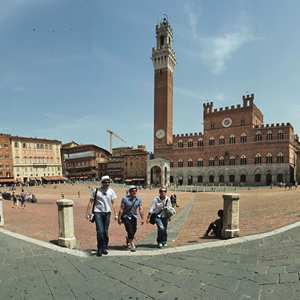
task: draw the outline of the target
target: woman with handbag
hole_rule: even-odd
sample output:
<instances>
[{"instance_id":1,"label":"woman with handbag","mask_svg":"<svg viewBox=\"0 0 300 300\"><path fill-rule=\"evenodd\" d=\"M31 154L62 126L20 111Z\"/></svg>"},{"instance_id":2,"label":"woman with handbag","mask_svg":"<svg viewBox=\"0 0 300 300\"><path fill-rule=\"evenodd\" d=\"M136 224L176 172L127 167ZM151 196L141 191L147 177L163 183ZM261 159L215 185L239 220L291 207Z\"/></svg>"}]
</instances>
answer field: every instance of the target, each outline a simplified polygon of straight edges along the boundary
<instances>
[{"instance_id":1,"label":"woman with handbag","mask_svg":"<svg viewBox=\"0 0 300 300\"><path fill-rule=\"evenodd\" d=\"M168 206L172 206L172 204L170 198L166 196L167 190L164 186L159 189L159 196L155 197L150 208L149 213L146 220L147 224L150 222L150 219L154 219L155 224L156 224L158 229L157 236L157 243L159 248L164 247L162 246L167 246L167 229L168 221L165 215L164 210L166 210Z\"/></svg>"},{"instance_id":2,"label":"woman with handbag","mask_svg":"<svg viewBox=\"0 0 300 300\"><path fill-rule=\"evenodd\" d=\"M133 242L137 228L137 218L138 220L137 210L139 207L139 212L141 219L141 225L145 224L144 223L144 216L142 204L142 200L137 194L137 187L133 185L129 188L129 195L124 197L121 201L121 206L119 212L118 222L120 226L123 222L127 233L126 242L127 246L130 246L131 251L134 252L136 251L136 247Z\"/></svg>"}]
</instances>

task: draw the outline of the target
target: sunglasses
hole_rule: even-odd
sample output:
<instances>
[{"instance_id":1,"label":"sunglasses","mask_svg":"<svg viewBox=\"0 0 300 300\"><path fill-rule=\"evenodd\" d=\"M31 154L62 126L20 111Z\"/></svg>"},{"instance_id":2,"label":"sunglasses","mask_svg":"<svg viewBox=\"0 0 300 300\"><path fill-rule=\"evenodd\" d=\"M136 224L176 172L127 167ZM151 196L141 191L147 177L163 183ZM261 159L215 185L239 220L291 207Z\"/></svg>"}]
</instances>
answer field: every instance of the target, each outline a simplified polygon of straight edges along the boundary
<instances>
[{"instance_id":1,"label":"sunglasses","mask_svg":"<svg viewBox=\"0 0 300 300\"><path fill-rule=\"evenodd\" d=\"M133 189L131 190L129 191L131 192L136 192L138 191Z\"/></svg>"},{"instance_id":2,"label":"sunglasses","mask_svg":"<svg viewBox=\"0 0 300 300\"><path fill-rule=\"evenodd\" d=\"M103 184L110 184L110 182L106 181L107 182L103 182Z\"/></svg>"},{"instance_id":3,"label":"sunglasses","mask_svg":"<svg viewBox=\"0 0 300 300\"><path fill-rule=\"evenodd\" d=\"M165 193L168 191L164 190L159 191Z\"/></svg>"}]
</instances>

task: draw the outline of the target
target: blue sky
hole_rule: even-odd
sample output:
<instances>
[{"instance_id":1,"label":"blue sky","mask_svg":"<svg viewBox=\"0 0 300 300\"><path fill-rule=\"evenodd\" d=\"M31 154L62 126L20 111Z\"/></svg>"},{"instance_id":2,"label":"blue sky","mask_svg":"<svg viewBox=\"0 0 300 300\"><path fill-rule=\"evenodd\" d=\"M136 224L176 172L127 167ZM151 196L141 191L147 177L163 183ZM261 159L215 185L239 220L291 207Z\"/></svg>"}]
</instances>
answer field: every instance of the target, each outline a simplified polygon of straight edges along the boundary
<instances>
[{"instance_id":1,"label":"blue sky","mask_svg":"<svg viewBox=\"0 0 300 300\"><path fill-rule=\"evenodd\" d=\"M145 145L150 152L153 148L153 120L154 72L151 60L152 47L156 45L155 26L164 16L162 12L166 13L173 32L173 48L176 53L177 63L174 73L174 134L196 132L203 132L203 102L212 101L215 108L241 104L243 94L255 94L254 102L263 113L265 124L290 122L298 135L300 128L300 106L298 98L300 94L300 17L300 1L254 0L243 1L233 0L196 1L128 0L111 1L91 0L12 0L0 2L0 87L1 115L0 132L20 136L56 139L66 143L72 141L84 144L94 144L109 150L109 134L106 129L112 130L128 143L113 137L113 147Z\"/></svg>"}]
</instances>

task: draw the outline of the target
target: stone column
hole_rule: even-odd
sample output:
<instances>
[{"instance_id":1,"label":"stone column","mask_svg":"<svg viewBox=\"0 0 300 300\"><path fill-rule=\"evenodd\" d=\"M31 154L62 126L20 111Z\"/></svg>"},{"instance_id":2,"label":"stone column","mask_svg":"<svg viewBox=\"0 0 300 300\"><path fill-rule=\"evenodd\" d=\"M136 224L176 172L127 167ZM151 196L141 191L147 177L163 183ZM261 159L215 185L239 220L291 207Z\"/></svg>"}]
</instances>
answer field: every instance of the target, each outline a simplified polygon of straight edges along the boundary
<instances>
[{"instance_id":1,"label":"stone column","mask_svg":"<svg viewBox=\"0 0 300 300\"><path fill-rule=\"evenodd\" d=\"M4 226L3 210L2 200L3 198L2 199L2 194L0 191L0 226Z\"/></svg>"},{"instance_id":2,"label":"stone column","mask_svg":"<svg viewBox=\"0 0 300 300\"><path fill-rule=\"evenodd\" d=\"M73 207L74 201L66 199L62 199L55 202L58 206L59 231L58 244L58 245L69 248L71 249L76 247L76 240L74 234L73 210Z\"/></svg>"},{"instance_id":3,"label":"stone column","mask_svg":"<svg viewBox=\"0 0 300 300\"><path fill-rule=\"evenodd\" d=\"M223 194L223 208L224 212L223 221L222 238L227 239L235 237L239 237L239 203L240 195L238 194L231 193L227 194Z\"/></svg>"}]
</instances>

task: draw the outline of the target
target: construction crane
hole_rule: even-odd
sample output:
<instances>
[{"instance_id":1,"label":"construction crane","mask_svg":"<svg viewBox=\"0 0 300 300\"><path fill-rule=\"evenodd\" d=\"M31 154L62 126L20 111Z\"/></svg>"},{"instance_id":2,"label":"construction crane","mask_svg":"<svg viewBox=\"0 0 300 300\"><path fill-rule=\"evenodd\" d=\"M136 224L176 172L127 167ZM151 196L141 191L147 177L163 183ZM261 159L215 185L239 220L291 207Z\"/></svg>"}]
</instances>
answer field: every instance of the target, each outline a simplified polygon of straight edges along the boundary
<instances>
[{"instance_id":1,"label":"construction crane","mask_svg":"<svg viewBox=\"0 0 300 300\"><path fill-rule=\"evenodd\" d=\"M114 135L118 138L125 143L127 142L125 141L120 137L112 131L108 129L107 128L107 132L111 133L110 134L110 153L112 153L112 148L113 140L112 136Z\"/></svg>"}]
</instances>

